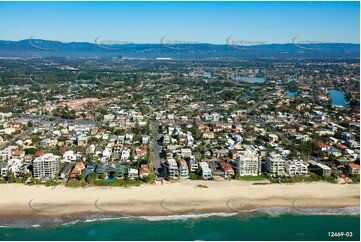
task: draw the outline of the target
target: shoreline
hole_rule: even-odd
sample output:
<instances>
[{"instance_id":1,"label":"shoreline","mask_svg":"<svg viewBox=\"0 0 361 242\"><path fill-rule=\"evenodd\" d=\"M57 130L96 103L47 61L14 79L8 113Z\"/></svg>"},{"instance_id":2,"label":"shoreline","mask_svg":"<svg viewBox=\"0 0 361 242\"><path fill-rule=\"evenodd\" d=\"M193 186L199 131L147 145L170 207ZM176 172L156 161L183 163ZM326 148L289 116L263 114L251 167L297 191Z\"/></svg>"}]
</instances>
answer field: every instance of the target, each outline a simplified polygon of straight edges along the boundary
<instances>
[{"instance_id":1,"label":"shoreline","mask_svg":"<svg viewBox=\"0 0 361 242\"><path fill-rule=\"evenodd\" d=\"M246 211L261 211L269 209L290 209L296 212L310 214L314 211L322 211L343 209L347 212L347 208L355 208L360 206L360 184L333 184L321 182L313 183L280 184L254 185L247 181L184 181L180 183L174 183L143 185L136 187L103 187L69 188L62 186L51 187L39 186L28 186L21 184L0 184L0 196L2 200L0 204L0 225L12 224L17 221L44 221L59 218L63 221L69 222L87 217L97 217L134 216L138 217L153 216L164 216L195 215L224 213L225 214L234 214ZM208 186L201 188L197 185Z\"/></svg>"}]
</instances>

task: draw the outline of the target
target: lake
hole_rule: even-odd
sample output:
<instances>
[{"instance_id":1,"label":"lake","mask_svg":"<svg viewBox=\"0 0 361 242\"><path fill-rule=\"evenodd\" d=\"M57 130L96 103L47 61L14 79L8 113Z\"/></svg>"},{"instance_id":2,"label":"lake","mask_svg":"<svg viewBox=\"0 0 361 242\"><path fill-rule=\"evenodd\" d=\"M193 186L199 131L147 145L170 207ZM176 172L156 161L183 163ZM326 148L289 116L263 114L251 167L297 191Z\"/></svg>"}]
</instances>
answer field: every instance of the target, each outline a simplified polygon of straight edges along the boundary
<instances>
[{"instance_id":1,"label":"lake","mask_svg":"<svg viewBox=\"0 0 361 242\"><path fill-rule=\"evenodd\" d=\"M297 92L295 92L287 91L287 96L290 98L292 98L296 96L297 94Z\"/></svg>"},{"instance_id":2,"label":"lake","mask_svg":"<svg viewBox=\"0 0 361 242\"><path fill-rule=\"evenodd\" d=\"M264 78L250 77L243 77L239 76L234 78L236 79L234 80L239 81L244 81L252 83L262 83L266 81Z\"/></svg>"},{"instance_id":3,"label":"lake","mask_svg":"<svg viewBox=\"0 0 361 242\"><path fill-rule=\"evenodd\" d=\"M335 89L331 89L329 92L332 100L332 104L335 105L345 107L349 106L346 103L345 97L343 93L343 92L340 91Z\"/></svg>"}]
</instances>

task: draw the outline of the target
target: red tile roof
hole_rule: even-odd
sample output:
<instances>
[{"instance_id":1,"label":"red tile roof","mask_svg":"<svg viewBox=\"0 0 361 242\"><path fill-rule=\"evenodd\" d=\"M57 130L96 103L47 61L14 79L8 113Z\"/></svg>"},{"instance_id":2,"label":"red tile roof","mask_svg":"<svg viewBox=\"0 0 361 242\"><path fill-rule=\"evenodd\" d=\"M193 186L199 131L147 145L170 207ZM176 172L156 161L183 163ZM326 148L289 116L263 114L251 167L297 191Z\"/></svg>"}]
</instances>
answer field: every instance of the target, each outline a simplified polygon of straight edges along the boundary
<instances>
[{"instance_id":1,"label":"red tile roof","mask_svg":"<svg viewBox=\"0 0 361 242\"><path fill-rule=\"evenodd\" d=\"M316 145L317 146L321 148L329 148L330 146L322 142L319 141L315 143Z\"/></svg>"},{"instance_id":2,"label":"red tile roof","mask_svg":"<svg viewBox=\"0 0 361 242\"><path fill-rule=\"evenodd\" d=\"M40 150L38 151L34 154L35 157L39 157L43 155L44 153L44 151Z\"/></svg>"},{"instance_id":3,"label":"red tile roof","mask_svg":"<svg viewBox=\"0 0 361 242\"><path fill-rule=\"evenodd\" d=\"M360 169L360 166L356 164L349 164L349 166L353 169Z\"/></svg>"}]
</instances>

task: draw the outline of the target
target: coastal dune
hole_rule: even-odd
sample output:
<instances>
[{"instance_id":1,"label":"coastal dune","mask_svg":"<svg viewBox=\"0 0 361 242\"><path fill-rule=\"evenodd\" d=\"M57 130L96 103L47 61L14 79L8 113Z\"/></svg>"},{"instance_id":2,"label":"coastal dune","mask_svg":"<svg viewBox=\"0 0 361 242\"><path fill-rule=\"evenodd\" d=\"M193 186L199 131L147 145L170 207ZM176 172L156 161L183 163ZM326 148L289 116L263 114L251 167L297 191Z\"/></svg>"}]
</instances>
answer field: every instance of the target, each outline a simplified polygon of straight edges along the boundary
<instances>
[{"instance_id":1,"label":"coastal dune","mask_svg":"<svg viewBox=\"0 0 361 242\"><path fill-rule=\"evenodd\" d=\"M319 182L313 183L277 184L255 185L247 181L236 181L192 181L170 182L142 185L138 187L103 187L69 188L62 186L48 187L39 185L35 186L30 186L18 184L0 184L0 195L1 199L0 208L1 219L9 220L24 217L36 218L47 217L67 217L82 216L92 214L126 215L143 216L159 216L198 213L233 213L248 210L275 207L286 207L304 211L311 209L352 207L360 205L360 184L348 184L342 185Z\"/></svg>"}]
</instances>

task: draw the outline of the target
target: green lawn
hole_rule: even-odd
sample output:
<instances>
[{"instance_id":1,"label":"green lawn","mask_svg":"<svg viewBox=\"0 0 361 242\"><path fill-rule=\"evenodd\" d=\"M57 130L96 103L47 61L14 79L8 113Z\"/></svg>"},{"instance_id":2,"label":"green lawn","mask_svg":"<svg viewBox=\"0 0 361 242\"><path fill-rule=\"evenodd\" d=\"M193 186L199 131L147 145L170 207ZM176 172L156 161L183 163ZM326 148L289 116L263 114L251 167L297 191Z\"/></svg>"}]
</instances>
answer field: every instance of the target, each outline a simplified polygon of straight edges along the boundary
<instances>
[{"instance_id":1,"label":"green lawn","mask_svg":"<svg viewBox=\"0 0 361 242\"><path fill-rule=\"evenodd\" d=\"M267 176L266 175L262 173L261 175L257 176L238 176L236 177L240 180L252 180L250 181L257 180L262 180L267 179Z\"/></svg>"}]
</instances>

